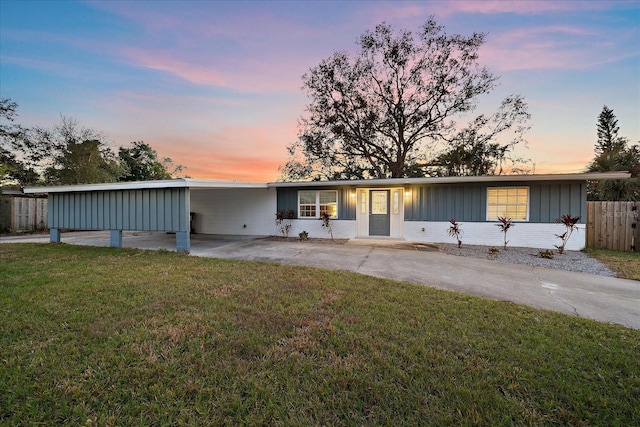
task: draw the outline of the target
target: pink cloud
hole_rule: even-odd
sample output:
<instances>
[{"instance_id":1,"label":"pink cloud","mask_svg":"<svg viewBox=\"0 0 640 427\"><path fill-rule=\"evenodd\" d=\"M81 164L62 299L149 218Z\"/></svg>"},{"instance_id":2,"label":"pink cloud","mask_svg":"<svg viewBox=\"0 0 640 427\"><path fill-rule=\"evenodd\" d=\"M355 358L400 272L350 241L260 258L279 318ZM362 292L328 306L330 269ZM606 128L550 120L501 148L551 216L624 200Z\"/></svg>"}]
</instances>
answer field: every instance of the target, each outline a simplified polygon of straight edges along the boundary
<instances>
[{"instance_id":1,"label":"pink cloud","mask_svg":"<svg viewBox=\"0 0 640 427\"><path fill-rule=\"evenodd\" d=\"M122 50L122 55L130 61L138 66L155 70L164 71L175 75L192 83L206 85L222 87L228 86L228 78L220 74L210 67L186 61L182 61L163 52L149 50L137 48L126 48Z\"/></svg>"},{"instance_id":2,"label":"pink cloud","mask_svg":"<svg viewBox=\"0 0 640 427\"><path fill-rule=\"evenodd\" d=\"M480 51L481 58L494 69L501 71L507 71L533 69L582 69L635 56L635 52L615 52L615 44L609 40L609 35L599 33L574 26L544 26L546 27L520 28L500 33L490 33L485 44Z\"/></svg>"},{"instance_id":3,"label":"pink cloud","mask_svg":"<svg viewBox=\"0 0 640 427\"><path fill-rule=\"evenodd\" d=\"M457 14L474 14L491 15L507 13L521 15L530 15L557 12L569 12L608 9L612 8L612 4L607 2L545 1L537 1L525 0L521 1L491 0L478 0L476 1L439 1L374 3L366 12L369 22L374 25L382 21L399 21L404 23L403 27L410 27L407 21L415 21L421 24L429 15L435 15L438 19L447 18Z\"/></svg>"},{"instance_id":4,"label":"pink cloud","mask_svg":"<svg viewBox=\"0 0 640 427\"><path fill-rule=\"evenodd\" d=\"M510 13L525 15L538 14L548 12L573 11L580 10L598 10L612 7L605 2L547 1L533 1L529 0L515 1L493 0L485 0L483 1L460 1L434 2L434 6L437 14L448 15L458 13L474 13L487 14Z\"/></svg>"},{"instance_id":5,"label":"pink cloud","mask_svg":"<svg viewBox=\"0 0 640 427\"><path fill-rule=\"evenodd\" d=\"M123 57L126 62L134 66L165 72L193 84L228 89L244 93L266 93L275 91L293 93L299 93L300 79L305 70L303 65L293 58L284 57L280 58L275 56L268 61L249 55L245 58L234 58L230 56L224 56L208 59L204 56L196 57L191 57L187 54L173 52L169 50L154 50L138 48L126 48L120 50L119 55Z\"/></svg>"}]
</instances>

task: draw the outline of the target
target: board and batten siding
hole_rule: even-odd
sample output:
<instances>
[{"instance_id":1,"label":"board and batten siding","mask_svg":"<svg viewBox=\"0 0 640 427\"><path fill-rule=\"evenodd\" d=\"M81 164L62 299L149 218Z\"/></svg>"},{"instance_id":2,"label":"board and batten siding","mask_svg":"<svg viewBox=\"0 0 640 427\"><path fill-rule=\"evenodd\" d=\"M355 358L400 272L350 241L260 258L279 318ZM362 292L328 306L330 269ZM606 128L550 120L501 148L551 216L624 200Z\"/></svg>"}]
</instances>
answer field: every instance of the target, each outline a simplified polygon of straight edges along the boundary
<instances>
[{"instance_id":1,"label":"board and batten siding","mask_svg":"<svg viewBox=\"0 0 640 427\"><path fill-rule=\"evenodd\" d=\"M356 201L355 194L356 186L334 187L325 187L319 186L317 187L285 188L277 188L277 210L294 210L296 214L296 218L298 218L298 191L337 191L338 195L337 199L338 205L338 217L336 220L356 220Z\"/></svg>"},{"instance_id":2,"label":"board and batten siding","mask_svg":"<svg viewBox=\"0 0 640 427\"><path fill-rule=\"evenodd\" d=\"M544 182L542 183L510 183L488 184L484 183L472 184L414 185L405 187L405 221L447 221L454 217L457 221L478 222L487 221L486 215L487 209L487 187L529 187L529 222L538 223L552 223L563 214L568 214L581 217L580 223L584 223L586 219L586 182Z\"/></svg>"},{"instance_id":3,"label":"board and batten siding","mask_svg":"<svg viewBox=\"0 0 640 427\"><path fill-rule=\"evenodd\" d=\"M154 189L50 193L48 215L49 227L53 229L98 230L162 231L179 232L188 232L190 218L189 207L189 190L184 188L170 188L166 189Z\"/></svg>"}]
</instances>

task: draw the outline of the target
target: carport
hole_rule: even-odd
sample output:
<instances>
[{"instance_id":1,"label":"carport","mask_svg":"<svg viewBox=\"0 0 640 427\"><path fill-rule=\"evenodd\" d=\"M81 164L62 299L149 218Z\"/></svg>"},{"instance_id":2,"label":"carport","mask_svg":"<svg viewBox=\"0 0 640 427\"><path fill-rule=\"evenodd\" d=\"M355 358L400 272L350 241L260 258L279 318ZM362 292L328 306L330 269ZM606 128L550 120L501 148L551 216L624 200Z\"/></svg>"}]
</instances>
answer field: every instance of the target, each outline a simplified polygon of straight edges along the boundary
<instances>
[{"instance_id":1,"label":"carport","mask_svg":"<svg viewBox=\"0 0 640 427\"><path fill-rule=\"evenodd\" d=\"M122 231L149 231L175 233L177 252L190 252L190 233L209 234L262 235L270 234L276 207L275 189L268 189L267 184L193 180L185 178L172 180L72 185L45 187L29 187L24 189L24 193L48 193L48 221L51 242L60 242L63 230L110 230L110 247L122 247Z\"/></svg>"}]
</instances>

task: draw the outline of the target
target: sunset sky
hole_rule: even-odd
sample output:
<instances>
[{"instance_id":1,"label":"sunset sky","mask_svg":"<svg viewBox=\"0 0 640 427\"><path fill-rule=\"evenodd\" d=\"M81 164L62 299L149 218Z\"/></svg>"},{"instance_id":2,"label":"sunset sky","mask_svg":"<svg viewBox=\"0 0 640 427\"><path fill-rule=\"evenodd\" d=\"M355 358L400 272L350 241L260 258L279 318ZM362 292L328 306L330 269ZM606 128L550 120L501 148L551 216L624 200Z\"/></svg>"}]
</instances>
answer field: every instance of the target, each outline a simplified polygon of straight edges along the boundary
<instances>
[{"instance_id":1,"label":"sunset sky","mask_svg":"<svg viewBox=\"0 0 640 427\"><path fill-rule=\"evenodd\" d=\"M582 172L594 155L597 118L604 104L613 109L620 126L620 134L635 143L640 140L640 1L554 1L431 1L409 2L357 1L195 1L108 1L96 2L0 0L0 96L19 103L19 124L51 127L60 121L60 115L74 117L81 125L103 131L114 148L140 139L187 168L186 173L193 178L263 182L277 180L279 166L287 161L286 147L297 138L297 123L308 101L301 89L303 74L335 51L357 52L357 36L385 21L398 29L417 30L431 14L450 33L487 32L486 43L480 52L480 62L501 77L498 89L480 101L481 108L494 109L507 94L516 93L525 96L532 116L527 148L518 152L532 159L536 173Z\"/></svg>"}]
</instances>

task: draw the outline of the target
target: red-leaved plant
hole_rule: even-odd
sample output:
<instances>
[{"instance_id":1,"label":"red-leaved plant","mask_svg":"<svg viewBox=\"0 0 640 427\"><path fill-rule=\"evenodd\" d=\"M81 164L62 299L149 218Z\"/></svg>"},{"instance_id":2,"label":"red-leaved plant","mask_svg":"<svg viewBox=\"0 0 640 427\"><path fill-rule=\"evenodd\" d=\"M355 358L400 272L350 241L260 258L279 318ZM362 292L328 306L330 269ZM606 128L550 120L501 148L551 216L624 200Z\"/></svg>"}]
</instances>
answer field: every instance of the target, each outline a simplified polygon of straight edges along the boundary
<instances>
[{"instance_id":1,"label":"red-leaved plant","mask_svg":"<svg viewBox=\"0 0 640 427\"><path fill-rule=\"evenodd\" d=\"M495 224L500 228L500 230L504 235L504 248L506 251L508 242L507 237L507 233L510 228L514 225L511 218L502 217L498 217L499 224Z\"/></svg>"},{"instance_id":2,"label":"red-leaved plant","mask_svg":"<svg viewBox=\"0 0 640 427\"><path fill-rule=\"evenodd\" d=\"M278 210L276 213L276 225L280 233L283 237L287 238L290 229L292 225L291 220L295 218L295 212L292 208L287 211L283 210Z\"/></svg>"},{"instance_id":3,"label":"red-leaved plant","mask_svg":"<svg viewBox=\"0 0 640 427\"><path fill-rule=\"evenodd\" d=\"M461 224L457 223L455 219L451 218L449 221L451 225L450 226L448 230L448 235L457 239L458 248L461 248L462 241L461 240L461 236L463 232L461 228L460 227Z\"/></svg>"},{"instance_id":4,"label":"red-leaved plant","mask_svg":"<svg viewBox=\"0 0 640 427\"><path fill-rule=\"evenodd\" d=\"M565 232L561 234L556 234L555 236L560 239L562 243L559 245L553 245L558 249L558 253L563 254L567 243L573 231L577 229L576 225L580 219L580 216L574 217L569 214L563 214L560 218L556 219L556 222L565 226Z\"/></svg>"},{"instance_id":5,"label":"red-leaved plant","mask_svg":"<svg viewBox=\"0 0 640 427\"><path fill-rule=\"evenodd\" d=\"M330 216L327 212L323 212L320 214L320 218L322 222L322 227L327 229L327 230L330 234L332 242L334 241L334 238L332 229L332 225L330 220Z\"/></svg>"}]
</instances>

